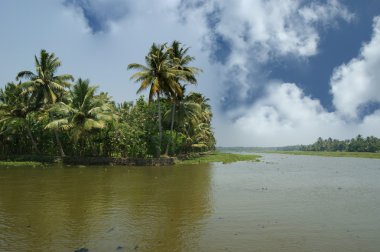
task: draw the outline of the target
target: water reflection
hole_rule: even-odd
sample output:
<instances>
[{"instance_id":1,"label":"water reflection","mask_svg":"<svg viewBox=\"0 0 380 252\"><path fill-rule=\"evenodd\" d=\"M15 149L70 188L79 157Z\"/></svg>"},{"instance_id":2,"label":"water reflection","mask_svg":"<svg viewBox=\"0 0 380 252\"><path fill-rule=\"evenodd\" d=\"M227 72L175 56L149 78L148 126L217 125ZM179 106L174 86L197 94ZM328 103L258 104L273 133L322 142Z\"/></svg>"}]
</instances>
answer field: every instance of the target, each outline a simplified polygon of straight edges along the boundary
<instances>
[{"instance_id":1,"label":"water reflection","mask_svg":"<svg viewBox=\"0 0 380 252\"><path fill-rule=\"evenodd\" d=\"M201 229L205 219L211 212L210 191L210 167L205 165L194 167L151 167L129 168L124 167L54 168L26 168L0 169L0 251L73 251L78 248L85 247L93 251L125 251L136 249L140 251L165 251L196 250Z\"/></svg>"}]
</instances>

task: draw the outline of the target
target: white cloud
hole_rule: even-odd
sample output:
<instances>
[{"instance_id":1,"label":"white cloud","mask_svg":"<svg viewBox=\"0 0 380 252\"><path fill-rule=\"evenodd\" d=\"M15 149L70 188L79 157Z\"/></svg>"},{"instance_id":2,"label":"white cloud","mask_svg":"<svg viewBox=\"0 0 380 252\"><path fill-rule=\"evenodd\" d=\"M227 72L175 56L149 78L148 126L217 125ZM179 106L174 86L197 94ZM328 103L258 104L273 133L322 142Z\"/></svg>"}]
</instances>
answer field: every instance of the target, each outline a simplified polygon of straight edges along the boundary
<instances>
[{"instance_id":1,"label":"white cloud","mask_svg":"<svg viewBox=\"0 0 380 252\"><path fill-rule=\"evenodd\" d=\"M317 136L326 135L326 126L332 128L340 123L333 114L325 111L319 101L304 95L302 91L295 84L287 83L281 84L272 84L267 89L267 94L251 107L247 108L244 112L234 124L234 127L244 134L244 145L265 145L274 146L283 145L291 143L309 143L315 140Z\"/></svg>"},{"instance_id":2,"label":"white cloud","mask_svg":"<svg viewBox=\"0 0 380 252\"><path fill-rule=\"evenodd\" d=\"M350 21L354 16L342 5L337 1L331 0L324 4L319 2L313 2L305 5L303 0L287 0L279 1L275 0L263 1L254 1L240 0L223 2L215 1L220 4L214 4L220 11L220 20L216 26L216 31L233 44L233 54L240 54L244 53L249 55L253 47L255 52L259 51L261 56L259 60L264 61L272 57L292 55L299 57L308 57L316 54L319 40L319 35L317 25L327 25L339 18ZM236 63L234 58L229 64L241 63L238 60L242 55L239 56Z\"/></svg>"},{"instance_id":3,"label":"white cloud","mask_svg":"<svg viewBox=\"0 0 380 252\"><path fill-rule=\"evenodd\" d=\"M320 22L324 24L322 25L329 26L334 23L334 17L339 17L348 22L354 19L354 14L352 13L337 0L329 0L326 5L321 5L317 3L313 2L308 6L301 8L298 12L303 18L307 23Z\"/></svg>"},{"instance_id":4,"label":"white cloud","mask_svg":"<svg viewBox=\"0 0 380 252\"><path fill-rule=\"evenodd\" d=\"M206 49L218 52L219 47L228 47L230 51L229 55L220 60L225 73L222 77L222 83L226 83L221 89L223 94L230 91L231 78L233 74L234 95L243 101L251 98L248 94L266 85L263 79L267 79L266 72L262 66L278 59L290 57L302 60L317 54L320 40L320 30L328 29L339 20L350 22L354 17L345 6L336 0L329 0L325 2L296 0L263 0L251 1L247 0L225 1L212 0L196 8L191 8L181 13L185 17L196 10L201 9L204 17L210 22L209 31L205 35ZM224 44L220 45L220 39L224 40Z\"/></svg>"},{"instance_id":5,"label":"white cloud","mask_svg":"<svg viewBox=\"0 0 380 252\"><path fill-rule=\"evenodd\" d=\"M358 56L346 64L344 64L336 68L331 79L331 92L333 95L333 102L338 112L344 116L355 119L360 115L360 108L370 102L380 102L380 20L380 16L374 19L372 39L368 43L363 45Z\"/></svg>"}]
</instances>

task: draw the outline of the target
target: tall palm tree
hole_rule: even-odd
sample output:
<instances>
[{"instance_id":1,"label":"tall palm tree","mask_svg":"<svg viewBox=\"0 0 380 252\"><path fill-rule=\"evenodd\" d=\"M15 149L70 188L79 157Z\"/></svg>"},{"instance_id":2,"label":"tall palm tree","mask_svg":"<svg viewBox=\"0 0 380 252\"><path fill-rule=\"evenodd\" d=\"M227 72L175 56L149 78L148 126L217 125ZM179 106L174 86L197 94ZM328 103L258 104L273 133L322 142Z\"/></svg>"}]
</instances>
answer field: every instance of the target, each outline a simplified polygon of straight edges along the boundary
<instances>
[{"instance_id":1,"label":"tall palm tree","mask_svg":"<svg viewBox=\"0 0 380 252\"><path fill-rule=\"evenodd\" d=\"M171 113L170 136L168 144L167 143L165 154L168 155L169 149L172 144L172 136L174 125L175 115L176 103L181 101L184 94L185 86L180 84L180 78L190 84L197 84L197 80L195 75L201 71L201 69L194 67L188 66L195 58L187 54L189 47L186 48L182 46L180 42L176 40L172 42L171 47L169 61L173 68L182 71L178 73L183 76L176 76L175 80L182 89L183 90L182 94L177 94L171 95L172 106Z\"/></svg>"},{"instance_id":2,"label":"tall palm tree","mask_svg":"<svg viewBox=\"0 0 380 252\"><path fill-rule=\"evenodd\" d=\"M1 116L0 123L6 123L15 127L23 127L25 128L29 138L31 141L33 150L37 153L39 153L38 147L36 142L31 131L30 124L30 116L33 111L35 111L34 103L32 97L26 93L24 93L20 85L21 84L8 83L4 90L0 89L0 112Z\"/></svg>"},{"instance_id":3,"label":"tall palm tree","mask_svg":"<svg viewBox=\"0 0 380 252\"><path fill-rule=\"evenodd\" d=\"M200 123L199 119L202 114L201 106L198 104L184 97L185 98L176 104L176 108L174 114L174 120L177 126L176 125L177 130L175 136L175 141L176 143L177 135L178 131L182 131L186 136L189 140L191 137L191 129L196 127ZM164 117L167 122L172 121L173 113L173 108L166 112ZM175 147L173 144L173 150Z\"/></svg>"},{"instance_id":4,"label":"tall palm tree","mask_svg":"<svg viewBox=\"0 0 380 252\"><path fill-rule=\"evenodd\" d=\"M109 97L105 94L95 95L98 86L89 86L89 80L83 80L79 78L70 93L72 100L70 104L66 104L62 102L56 103L50 110L55 113L61 115L60 118L49 123L45 128L49 129L53 129L57 128L65 130L70 130L72 138L75 144L88 133L95 130L103 129L107 123L117 118L114 112L114 107L110 102Z\"/></svg>"},{"instance_id":5,"label":"tall palm tree","mask_svg":"<svg viewBox=\"0 0 380 252\"><path fill-rule=\"evenodd\" d=\"M62 65L58 57L56 57L54 53L48 53L45 49L41 49L39 58L35 57L35 74L31 71L22 71L17 74L16 80L24 79L28 80L21 84L24 89L28 92L32 94L32 96L35 100L37 108L40 108L44 106L53 104L67 92L66 90L70 85L69 81L73 81L74 79L72 75L66 74L60 75L56 75L57 70ZM59 137L58 129L54 129L54 134L59 148L62 156L64 156L63 149Z\"/></svg>"},{"instance_id":6,"label":"tall palm tree","mask_svg":"<svg viewBox=\"0 0 380 252\"><path fill-rule=\"evenodd\" d=\"M16 80L27 79L27 82L22 83L22 87L32 94L33 97L35 98L38 105L53 104L57 101L57 97L61 96L66 92L65 88L68 88L71 84L67 81L73 81L74 79L71 75L67 74L61 75L56 75L57 70L61 65L61 63L54 53L49 53L45 50L41 50L39 58L35 57L35 74L31 71L22 71L17 74Z\"/></svg>"},{"instance_id":7,"label":"tall palm tree","mask_svg":"<svg viewBox=\"0 0 380 252\"><path fill-rule=\"evenodd\" d=\"M136 93L138 93L149 88L149 104L153 101L154 96L157 97L159 133L159 142L157 150L157 156L160 156L161 152L162 132L162 120L160 100L160 96L165 94L178 95L182 95L182 90L175 78L184 78L181 70L178 69L169 64L170 50L166 46L166 44L160 45L153 44L147 56L145 57L146 65L134 63L128 65L128 69L134 69L139 71L132 75L131 79L142 83Z\"/></svg>"},{"instance_id":8,"label":"tall palm tree","mask_svg":"<svg viewBox=\"0 0 380 252\"><path fill-rule=\"evenodd\" d=\"M200 93L192 92L186 98L190 101L199 105L201 109L201 114L200 112L198 118L198 122L193 129L191 133L192 145L193 148L206 148L210 149L214 148L215 144L215 139L213 135L211 124L212 115L211 108L209 103L209 99Z\"/></svg>"}]
</instances>

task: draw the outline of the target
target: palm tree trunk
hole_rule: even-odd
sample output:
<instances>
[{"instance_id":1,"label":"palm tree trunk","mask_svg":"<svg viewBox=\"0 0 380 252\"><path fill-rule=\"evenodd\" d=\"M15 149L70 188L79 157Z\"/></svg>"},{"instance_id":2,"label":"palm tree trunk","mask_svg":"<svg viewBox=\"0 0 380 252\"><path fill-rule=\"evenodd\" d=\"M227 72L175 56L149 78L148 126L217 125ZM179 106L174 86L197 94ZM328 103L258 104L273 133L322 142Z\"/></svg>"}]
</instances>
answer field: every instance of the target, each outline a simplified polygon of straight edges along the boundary
<instances>
[{"instance_id":1,"label":"palm tree trunk","mask_svg":"<svg viewBox=\"0 0 380 252\"><path fill-rule=\"evenodd\" d=\"M175 136L172 149L175 154L176 149L176 145L178 137L178 129L175 133Z\"/></svg>"},{"instance_id":2,"label":"palm tree trunk","mask_svg":"<svg viewBox=\"0 0 380 252\"><path fill-rule=\"evenodd\" d=\"M27 131L28 134L30 139L31 139L32 143L32 148L37 152L35 153L40 153L40 152L37 147L37 145L34 139L30 128L28 124L26 127Z\"/></svg>"},{"instance_id":3,"label":"palm tree trunk","mask_svg":"<svg viewBox=\"0 0 380 252\"><path fill-rule=\"evenodd\" d=\"M171 123L170 132L169 141L166 147L165 155L168 155L169 151L169 147L172 146L172 136L174 125L175 109L176 105L174 101L172 105Z\"/></svg>"},{"instance_id":4,"label":"palm tree trunk","mask_svg":"<svg viewBox=\"0 0 380 252\"><path fill-rule=\"evenodd\" d=\"M159 91L157 94L158 108L159 125L159 143L157 151L158 153L157 157L160 157L161 151L162 134L162 118L161 111L160 100L160 96Z\"/></svg>"},{"instance_id":5,"label":"palm tree trunk","mask_svg":"<svg viewBox=\"0 0 380 252\"><path fill-rule=\"evenodd\" d=\"M54 132L55 136L58 146L59 150L61 154L61 157L64 157L65 155L62 145L61 140L60 142L59 134L57 129L54 129Z\"/></svg>"},{"instance_id":6,"label":"palm tree trunk","mask_svg":"<svg viewBox=\"0 0 380 252\"><path fill-rule=\"evenodd\" d=\"M190 123L189 125L184 127L185 133L186 133L186 137L187 139L190 138L191 140L190 133ZM188 141L186 139L186 146L185 153L188 153L189 151Z\"/></svg>"}]
</instances>

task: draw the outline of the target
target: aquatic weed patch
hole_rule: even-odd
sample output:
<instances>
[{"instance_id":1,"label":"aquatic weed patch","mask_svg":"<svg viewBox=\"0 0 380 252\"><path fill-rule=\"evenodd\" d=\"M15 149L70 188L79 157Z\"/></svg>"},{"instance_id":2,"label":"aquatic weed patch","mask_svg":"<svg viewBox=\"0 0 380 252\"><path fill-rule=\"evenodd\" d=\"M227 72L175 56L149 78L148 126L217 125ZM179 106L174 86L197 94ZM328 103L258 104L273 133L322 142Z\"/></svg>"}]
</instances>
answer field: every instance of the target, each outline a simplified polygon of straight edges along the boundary
<instances>
[{"instance_id":1,"label":"aquatic weed patch","mask_svg":"<svg viewBox=\"0 0 380 252\"><path fill-rule=\"evenodd\" d=\"M43 166L43 163L38 162L26 161L0 161L0 167L30 167Z\"/></svg>"},{"instance_id":2,"label":"aquatic weed patch","mask_svg":"<svg viewBox=\"0 0 380 252\"><path fill-rule=\"evenodd\" d=\"M202 156L194 158L191 158L187 160L178 161L177 163L180 164L192 164L209 163L218 162L227 163L231 163L241 161L251 161L255 162L259 161L260 156L259 155L249 154L242 154L228 153L215 152Z\"/></svg>"}]
</instances>

